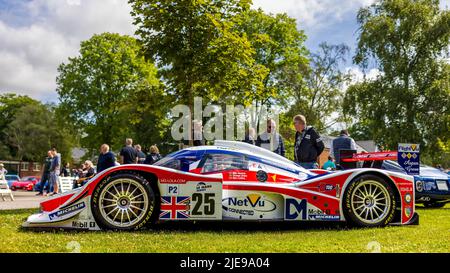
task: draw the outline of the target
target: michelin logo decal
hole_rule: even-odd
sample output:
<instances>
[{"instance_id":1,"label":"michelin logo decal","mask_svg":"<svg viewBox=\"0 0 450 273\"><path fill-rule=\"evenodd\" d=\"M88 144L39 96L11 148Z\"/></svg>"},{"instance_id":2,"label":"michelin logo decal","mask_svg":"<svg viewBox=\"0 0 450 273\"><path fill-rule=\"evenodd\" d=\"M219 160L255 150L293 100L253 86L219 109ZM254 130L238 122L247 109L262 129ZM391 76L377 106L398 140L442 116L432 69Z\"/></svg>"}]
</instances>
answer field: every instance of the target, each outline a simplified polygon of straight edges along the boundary
<instances>
[{"instance_id":1,"label":"michelin logo decal","mask_svg":"<svg viewBox=\"0 0 450 273\"><path fill-rule=\"evenodd\" d=\"M53 213L49 214L50 221L51 220L55 219L53 218L58 218L71 213L74 212L78 211L82 209L86 206L84 202L83 202L76 204L63 209Z\"/></svg>"}]
</instances>

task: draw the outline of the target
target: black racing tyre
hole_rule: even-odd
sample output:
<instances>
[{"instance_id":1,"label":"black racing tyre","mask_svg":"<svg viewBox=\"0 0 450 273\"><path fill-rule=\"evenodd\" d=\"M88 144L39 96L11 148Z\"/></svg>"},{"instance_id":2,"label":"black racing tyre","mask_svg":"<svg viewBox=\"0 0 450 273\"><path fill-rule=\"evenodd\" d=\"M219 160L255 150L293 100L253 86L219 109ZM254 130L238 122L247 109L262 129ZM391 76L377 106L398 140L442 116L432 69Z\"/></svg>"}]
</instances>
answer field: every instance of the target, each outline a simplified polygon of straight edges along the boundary
<instances>
[{"instance_id":1,"label":"black racing tyre","mask_svg":"<svg viewBox=\"0 0 450 273\"><path fill-rule=\"evenodd\" d=\"M96 221L100 228L110 230L137 230L154 221L156 213L157 201L155 192L148 181L144 178L136 174L126 173L119 173L103 179L95 188L91 198L92 213Z\"/></svg>"},{"instance_id":2,"label":"black racing tyre","mask_svg":"<svg viewBox=\"0 0 450 273\"><path fill-rule=\"evenodd\" d=\"M445 202L438 202L434 201L431 201L423 203L424 207L427 208L441 208L445 206Z\"/></svg>"},{"instance_id":3,"label":"black racing tyre","mask_svg":"<svg viewBox=\"0 0 450 273\"><path fill-rule=\"evenodd\" d=\"M375 175L367 174L358 177L349 183L343 197L343 211L345 218L350 225L362 227L380 227L385 226L392 222L394 218L397 204L396 203L394 190L391 185L382 178Z\"/></svg>"}]
</instances>

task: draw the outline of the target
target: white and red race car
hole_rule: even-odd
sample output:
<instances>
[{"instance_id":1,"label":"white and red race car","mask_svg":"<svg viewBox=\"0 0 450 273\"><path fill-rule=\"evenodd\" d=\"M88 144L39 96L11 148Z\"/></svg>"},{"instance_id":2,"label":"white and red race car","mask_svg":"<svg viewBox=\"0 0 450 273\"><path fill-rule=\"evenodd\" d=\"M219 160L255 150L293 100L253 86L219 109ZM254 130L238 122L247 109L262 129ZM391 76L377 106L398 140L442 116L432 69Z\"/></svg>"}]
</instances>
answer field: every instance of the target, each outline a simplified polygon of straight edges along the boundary
<instances>
[{"instance_id":1,"label":"white and red race car","mask_svg":"<svg viewBox=\"0 0 450 273\"><path fill-rule=\"evenodd\" d=\"M134 164L117 166L99 173L82 187L50 198L41 203L41 211L28 217L23 226L33 228L45 227L86 229L91 230L109 229L116 230L137 230L160 221L227 221L345 221L351 225L371 227L384 226L390 224L418 224L418 216L414 209L414 180L412 176L378 169L365 168L334 172L322 170L307 170L287 159L264 149L246 143L229 141L216 141L214 146L203 146L189 148L170 154L153 165Z\"/></svg>"}]
</instances>

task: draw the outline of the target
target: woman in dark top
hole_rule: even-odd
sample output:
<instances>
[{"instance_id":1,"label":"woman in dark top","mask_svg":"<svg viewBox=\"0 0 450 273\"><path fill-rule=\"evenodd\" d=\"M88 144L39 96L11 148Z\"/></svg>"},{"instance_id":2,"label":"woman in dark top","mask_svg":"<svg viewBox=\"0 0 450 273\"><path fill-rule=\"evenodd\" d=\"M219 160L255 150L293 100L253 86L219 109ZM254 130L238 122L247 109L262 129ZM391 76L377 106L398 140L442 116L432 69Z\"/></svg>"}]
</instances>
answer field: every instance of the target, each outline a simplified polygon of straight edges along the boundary
<instances>
[{"instance_id":1,"label":"woman in dark top","mask_svg":"<svg viewBox=\"0 0 450 273\"><path fill-rule=\"evenodd\" d=\"M162 157L159 152L159 150L156 145L152 145L150 148L150 152L146 157L144 164L148 164L150 165L154 164L154 163L162 158Z\"/></svg>"},{"instance_id":2,"label":"woman in dark top","mask_svg":"<svg viewBox=\"0 0 450 273\"><path fill-rule=\"evenodd\" d=\"M100 154L98 159L97 170L98 174L100 172L116 165L116 159L114 153L110 152L109 149L109 145L105 144L103 144L100 149Z\"/></svg>"}]
</instances>

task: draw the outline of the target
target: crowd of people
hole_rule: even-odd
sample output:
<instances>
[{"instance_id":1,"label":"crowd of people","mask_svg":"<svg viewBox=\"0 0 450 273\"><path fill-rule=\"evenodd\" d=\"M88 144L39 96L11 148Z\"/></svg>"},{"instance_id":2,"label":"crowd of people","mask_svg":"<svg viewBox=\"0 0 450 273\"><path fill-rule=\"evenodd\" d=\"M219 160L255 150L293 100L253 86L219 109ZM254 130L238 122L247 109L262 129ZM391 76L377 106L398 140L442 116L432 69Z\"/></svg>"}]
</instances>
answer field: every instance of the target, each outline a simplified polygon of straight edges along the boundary
<instances>
[{"instance_id":1,"label":"crowd of people","mask_svg":"<svg viewBox=\"0 0 450 273\"><path fill-rule=\"evenodd\" d=\"M75 177L73 188L81 187L92 177L96 174L114 166L122 164L153 164L162 158L156 145L151 146L148 153L143 152L141 145L138 144L133 146L133 141L130 137L125 140L125 145L120 151L118 160L108 144L101 144L96 167L91 160L86 160L78 169L70 169L70 164L66 163L64 167L61 166L61 154L54 148L48 151L45 161L38 195L53 195L58 193L58 176ZM306 169L314 169L319 168L318 159L325 147L322 139L313 126L307 125L306 118L302 115L296 115L293 119L293 123L295 130L294 157L294 161ZM276 128L277 124L273 119L268 119L267 124L266 131L256 136L255 128L247 128L245 135L244 142L270 150L284 157L286 153L283 137L277 132ZM337 169L336 162L339 162L339 151L342 149L356 149L355 141L350 137L347 130L342 130L339 136L332 141L330 149L330 154L327 161L323 164L322 169L333 170ZM194 131L195 139L194 146L204 145L201 134L201 126Z\"/></svg>"},{"instance_id":2,"label":"crowd of people","mask_svg":"<svg viewBox=\"0 0 450 273\"><path fill-rule=\"evenodd\" d=\"M293 119L293 124L296 131L295 133L294 154L294 161L306 169L314 169L319 168L318 159L325 148L323 141L319 134L313 126L308 126L306 119L303 115L296 115ZM266 131L257 136L255 128L247 128L245 135L244 142L252 144L272 151L282 156L285 156L285 147L283 138L276 130L276 124L274 120L270 119L267 122ZM339 162L339 151L345 149L351 149L356 150L356 145L354 140L349 135L348 130L342 130L339 136L332 141L330 149L330 154L327 161L322 166L323 169L332 170L336 170L336 162Z\"/></svg>"},{"instance_id":3,"label":"crowd of people","mask_svg":"<svg viewBox=\"0 0 450 273\"><path fill-rule=\"evenodd\" d=\"M97 173L101 172L111 167L122 164L153 164L157 161L162 158L156 145L152 145L148 154L144 153L141 146L138 144L133 146L133 140L130 138L126 138L125 145L120 151L119 156L120 160L118 162L115 154L111 151L108 144L101 144L100 151L96 167L91 160L84 161L78 169L70 169L70 164L66 163L64 167L61 167L61 154L57 152L56 148L49 150L46 157L40 183L38 195L50 196L58 193L58 177L74 177L73 188L80 187L87 183L87 181Z\"/></svg>"}]
</instances>

